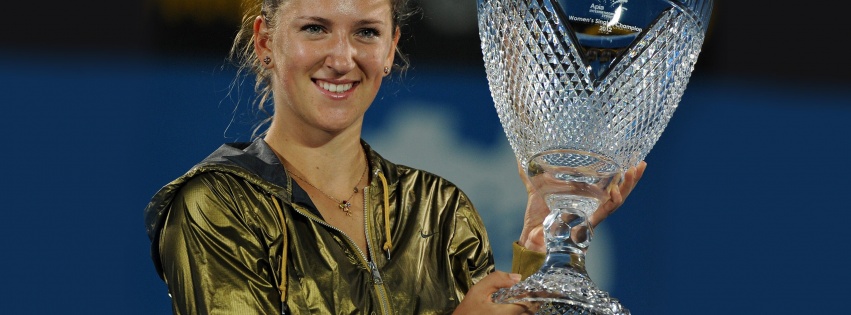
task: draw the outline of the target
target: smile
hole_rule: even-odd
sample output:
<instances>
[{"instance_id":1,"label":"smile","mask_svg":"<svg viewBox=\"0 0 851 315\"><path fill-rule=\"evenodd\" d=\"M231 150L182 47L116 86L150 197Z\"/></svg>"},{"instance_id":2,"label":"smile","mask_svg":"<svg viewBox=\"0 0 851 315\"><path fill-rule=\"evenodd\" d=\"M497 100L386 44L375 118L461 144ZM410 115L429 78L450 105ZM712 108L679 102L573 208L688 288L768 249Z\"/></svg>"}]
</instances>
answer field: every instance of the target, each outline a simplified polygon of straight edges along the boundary
<instances>
[{"instance_id":1,"label":"smile","mask_svg":"<svg viewBox=\"0 0 851 315\"><path fill-rule=\"evenodd\" d=\"M334 84L327 82L321 81L317 81L318 85L323 89L330 92L335 93L342 93L348 91L352 88L354 84L353 83L341 84Z\"/></svg>"}]
</instances>

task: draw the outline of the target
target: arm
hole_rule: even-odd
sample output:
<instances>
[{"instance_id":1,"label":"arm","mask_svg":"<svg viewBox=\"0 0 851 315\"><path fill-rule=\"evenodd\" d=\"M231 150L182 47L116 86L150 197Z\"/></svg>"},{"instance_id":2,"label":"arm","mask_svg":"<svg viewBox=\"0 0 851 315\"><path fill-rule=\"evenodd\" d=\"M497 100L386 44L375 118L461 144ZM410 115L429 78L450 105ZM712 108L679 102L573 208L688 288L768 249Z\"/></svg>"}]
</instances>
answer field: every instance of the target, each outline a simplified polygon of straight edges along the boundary
<instances>
[{"instance_id":1,"label":"arm","mask_svg":"<svg viewBox=\"0 0 851 315\"><path fill-rule=\"evenodd\" d=\"M272 280L274 270L266 259L267 253L252 230L250 217L246 216L233 195L246 194L232 178L222 174L208 173L199 176L189 181L176 196L161 234L160 253L165 279L172 297L175 314L280 314L279 294Z\"/></svg>"},{"instance_id":2,"label":"arm","mask_svg":"<svg viewBox=\"0 0 851 315\"><path fill-rule=\"evenodd\" d=\"M452 314L484 314L488 315L499 314L527 314L527 307L516 304L495 304L490 296L499 289L512 286L520 280L520 274L510 274L494 270L493 256L483 224L478 214L464 196L463 201L456 214L456 222L453 235L453 248L461 249L458 253L458 258L464 260L471 283L463 283L459 281L459 285L467 285L460 289L465 290L463 298Z\"/></svg>"},{"instance_id":3,"label":"arm","mask_svg":"<svg viewBox=\"0 0 851 315\"><path fill-rule=\"evenodd\" d=\"M462 192L455 212L451 234L452 238L449 242L452 254L452 269L455 273L458 297L462 298L470 289L472 285L478 282L494 271L494 263L493 254L483 222L475 209Z\"/></svg>"}]
</instances>

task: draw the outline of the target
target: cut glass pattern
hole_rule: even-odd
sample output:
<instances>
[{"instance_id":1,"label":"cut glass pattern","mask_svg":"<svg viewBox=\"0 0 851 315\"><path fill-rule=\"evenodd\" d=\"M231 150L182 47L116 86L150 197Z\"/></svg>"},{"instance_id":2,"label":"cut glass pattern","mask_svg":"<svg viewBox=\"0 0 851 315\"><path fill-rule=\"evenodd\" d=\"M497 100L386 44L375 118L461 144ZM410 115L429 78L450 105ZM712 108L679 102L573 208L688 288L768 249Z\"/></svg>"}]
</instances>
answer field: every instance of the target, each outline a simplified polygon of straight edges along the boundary
<instances>
[{"instance_id":1,"label":"cut glass pattern","mask_svg":"<svg viewBox=\"0 0 851 315\"><path fill-rule=\"evenodd\" d=\"M485 64L492 95L499 116L514 152L525 166L533 155L552 149L573 149L597 153L611 158L623 169L633 166L645 158L666 127L682 96L703 42L704 25L695 19L693 15L673 8L664 12L637 41L611 64L605 76L595 76L573 41L567 25L559 20L554 8L559 3L533 1L483 1L479 19Z\"/></svg>"},{"instance_id":2,"label":"cut glass pattern","mask_svg":"<svg viewBox=\"0 0 851 315\"><path fill-rule=\"evenodd\" d=\"M551 213L543 222L547 247L547 261L538 273L510 288L498 291L493 298L497 302L524 303L536 310L537 314L574 314L625 315L631 313L591 281L584 269L584 254L593 234L589 218L617 183L623 171L644 159L662 134L682 97L702 45L712 4L712 0L479 0L479 26L486 71L496 109L512 149L538 192L543 196Z\"/></svg>"}]
</instances>

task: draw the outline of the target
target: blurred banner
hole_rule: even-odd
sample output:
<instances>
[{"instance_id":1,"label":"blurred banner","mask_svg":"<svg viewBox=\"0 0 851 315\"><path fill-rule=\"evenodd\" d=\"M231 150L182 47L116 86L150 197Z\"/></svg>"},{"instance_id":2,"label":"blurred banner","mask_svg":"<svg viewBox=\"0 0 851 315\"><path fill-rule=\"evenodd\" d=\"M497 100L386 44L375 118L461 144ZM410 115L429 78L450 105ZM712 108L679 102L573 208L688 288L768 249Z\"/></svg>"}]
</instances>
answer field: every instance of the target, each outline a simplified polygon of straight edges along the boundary
<instances>
[{"instance_id":1,"label":"blurred banner","mask_svg":"<svg viewBox=\"0 0 851 315\"><path fill-rule=\"evenodd\" d=\"M648 160L646 176L621 209L600 226L588 263L593 277L638 314L670 314L767 313L778 314L844 312L840 303L811 303L815 300L842 300L851 273L846 267L851 261L843 252L851 234L843 223L851 219L843 198L851 172L844 166L851 158L847 138L851 116L848 89L792 86L762 86L730 78L696 77L691 81L679 109ZM235 73L215 62L195 63L171 59L142 59L123 63L119 69L90 61L70 63L0 62L5 122L0 129L9 138L3 152L0 204L6 215L0 232L7 255L2 294L8 300L3 309L11 314L37 314L55 311L94 314L169 314L166 289L153 270L141 212L154 192L224 142L248 140L257 117L250 108L251 84L231 89ZM470 195L486 222L500 270L509 268L509 245L519 234L525 198L512 157L493 109L482 68L421 67L385 84L367 116L364 137L384 156L396 162L430 170L456 183ZM45 299L45 293L58 284L64 290Z\"/></svg>"}]
</instances>

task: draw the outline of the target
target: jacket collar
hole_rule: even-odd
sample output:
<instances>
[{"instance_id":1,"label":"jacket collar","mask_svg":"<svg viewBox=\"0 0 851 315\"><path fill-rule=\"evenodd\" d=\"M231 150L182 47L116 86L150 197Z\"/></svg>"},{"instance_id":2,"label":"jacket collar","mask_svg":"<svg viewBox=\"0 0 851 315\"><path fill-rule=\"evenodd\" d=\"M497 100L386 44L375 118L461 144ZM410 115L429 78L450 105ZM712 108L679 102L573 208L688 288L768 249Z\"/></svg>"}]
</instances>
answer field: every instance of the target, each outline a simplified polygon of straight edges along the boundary
<instances>
[{"instance_id":1,"label":"jacket collar","mask_svg":"<svg viewBox=\"0 0 851 315\"><path fill-rule=\"evenodd\" d=\"M259 177L263 180L280 187L286 188L288 192L292 191L292 182L278 157L268 144L262 139L258 139L253 142L246 142L225 144L202 161L198 166L209 164L232 164L248 171ZM396 165L386 160L371 148L369 144L362 140L360 141L368 157L373 180L375 180L376 172L382 171L390 186L394 186L398 180Z\"/></svg>"},{"instance_id":2,"label":"jacket collar","mask_svg":"<svg viewBox=\"0 0 851 315\"><path fill-rule=\"evenodd\" d=\"M195 167L201 167L207 165L223 164L236 166L258 177L262 180L280 187L289 187L289 181L283 165L269 145L262 139L258 139L253 142L228 143L223 145Z\"/></svg>"}]
</instances>

